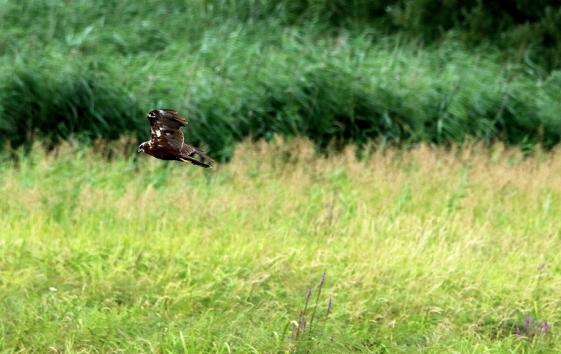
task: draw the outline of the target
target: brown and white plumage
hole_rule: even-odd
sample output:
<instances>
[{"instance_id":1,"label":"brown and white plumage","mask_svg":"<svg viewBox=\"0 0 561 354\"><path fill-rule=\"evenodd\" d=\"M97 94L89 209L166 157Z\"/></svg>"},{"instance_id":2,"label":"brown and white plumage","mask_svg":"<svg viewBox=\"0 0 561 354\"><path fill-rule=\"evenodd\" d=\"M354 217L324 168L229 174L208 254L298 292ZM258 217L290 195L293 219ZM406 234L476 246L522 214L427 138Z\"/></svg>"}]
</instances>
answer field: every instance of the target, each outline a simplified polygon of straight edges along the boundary
<instances>
[{"instance_id":1,"label":"brown and white plumage","mask_svg":"<svg viewBox=\"0 0 561 354\"><path fill-rule=\"evenodd\" d=\"M148 112L147 119L149 120L151 128L151 140L140 144L138 151L142 152L163 160L175 160L184 162L188 162L201 167L208 168L212 166L214 162L207 154L198 148L185 143L182 127L188 124L187 120L174 110L168 109L159 109Z\"/></svg>"}]
</instances>

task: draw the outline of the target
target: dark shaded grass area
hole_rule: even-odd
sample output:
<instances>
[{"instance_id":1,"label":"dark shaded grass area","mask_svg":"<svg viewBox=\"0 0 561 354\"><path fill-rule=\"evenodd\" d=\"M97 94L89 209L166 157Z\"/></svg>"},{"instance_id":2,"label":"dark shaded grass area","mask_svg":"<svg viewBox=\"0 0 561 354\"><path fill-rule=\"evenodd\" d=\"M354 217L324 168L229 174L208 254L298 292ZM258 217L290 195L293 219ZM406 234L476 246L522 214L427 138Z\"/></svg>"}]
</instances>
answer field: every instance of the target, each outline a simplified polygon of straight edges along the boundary
<instances>
[{"instance_id":1,"label":"dark shaded grass area","mask_svg":"<svg viewBox=\"0 0 561 354\"><path fill-rule=\"evenodd\" d=\"M217 157L228 158L236 142L246 138L269 139L278 134L288 136L304 135L323 147L334 142L340 145L350 142L360 145L376 139L389 143L413 143L423 141L442 143L461 142L471 136L489 142L500 140L515 144L554 146L559 142L561 118L556 115L558 104L554 102L561 89L560 80L553 78L532 95L527 79L482 93L477 86L454 89L449 81L431 80L424 92L413 92L414 88L387 87L386 82L361 78L343 68L334 65L295 72L281 80L248 82L244 77L224 84L230 88L251 91L251 95L235 95L217 91L221 98L217 99L213 94L202 94L198 97L190 97L183 110L193 122L186 131L188 138L197 143L204 143ZM37 138L53 143L71 136L90 141L96 138L115 139L124 134L132 134L140 140L146 137L147 123L140 102L124 88L114 84L107 75L79 71L57 76L45 71L19 70L3 82L0 100L2 108L0 136L3 141L10 141L13 147L29 144Z\"/></svg>"},{"instance_id":2,"label":"dark shaded grass area","mask_svg":"<svg viewBox=\"0 0 561 354\"><path fill-rule=\"evenodd\" d=\"M137 102L120 87L109 84L107 79L103 79L90 72L82 73L78 72L67 74L61 77L55 77L46 72L34 72L30 70L17 70L2 86L2 105L3 111L0 130L2 139L8 141L15 147L29 143L38 138L46 142L53 143L76 134L83 140L90 141L100 137L108 139L116 139L125 133L132 133L141 138L141 130L137 120L142 114Z\"/></svg>"}]
</instances>

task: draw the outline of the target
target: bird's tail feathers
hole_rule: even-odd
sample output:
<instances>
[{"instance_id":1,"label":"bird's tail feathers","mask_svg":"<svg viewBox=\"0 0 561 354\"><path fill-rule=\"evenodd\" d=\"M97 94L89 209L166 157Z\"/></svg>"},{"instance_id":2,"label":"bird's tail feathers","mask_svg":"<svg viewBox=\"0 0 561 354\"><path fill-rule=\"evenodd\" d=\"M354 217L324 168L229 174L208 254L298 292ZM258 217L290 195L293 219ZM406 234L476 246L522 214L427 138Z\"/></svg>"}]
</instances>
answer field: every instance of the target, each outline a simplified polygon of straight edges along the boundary
<instances>
[{"instance_id":1,"label":"bird's tail feathers","mask_svg":"<svg viewBox=\"0 0 561 354\"><path fill-rule=\"evenodd\" d=\"M200 149L195 147L194 149L195 151L194 153L198 154L203 160L203 162L212 167L215 165L215 161L206 154L206 152L205 152Z\"/></svg>"},{"instance_id":2,"label":"bird's tail feathers","mask_svg":"<svg viewBox=\"0 0 561 354\"><path fill-rule=\"evenodd\" d=\"M179 158L179 161L187 163L189 163L205 168L211 168L212 166L212 165L198 160L192 157L188 156L184 156Z\"/></svg>"},{"instance_id":3,"label":"bird's tail feathers","mask_svg":"<svg viewBox=\"0 0 561 354\"><path fill-rule=\"evenodd\" d=\"M211 168L215 166L215 161L206 154L205 152L198 148L192 146L193 150L189 155L185 155L181 156L179 160L184 162L188 162L193 164L199 166L206 168ZM195 155L198 155L199 158L195 158Z\"/></svg>"}]
</instances>

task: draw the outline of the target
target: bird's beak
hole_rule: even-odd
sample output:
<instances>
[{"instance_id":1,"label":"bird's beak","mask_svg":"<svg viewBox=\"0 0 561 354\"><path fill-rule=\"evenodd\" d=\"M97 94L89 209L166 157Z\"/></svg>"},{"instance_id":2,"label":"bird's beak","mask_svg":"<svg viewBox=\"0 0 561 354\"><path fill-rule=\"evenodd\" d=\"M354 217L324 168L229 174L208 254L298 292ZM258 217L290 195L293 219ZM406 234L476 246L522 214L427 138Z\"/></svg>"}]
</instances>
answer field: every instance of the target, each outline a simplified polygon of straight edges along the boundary
<instances>
[{"instance_id":1,"label":"bird's beak","mask_svg":"<svg viewBox=\"0 0 561 354\"><path fill-rule=\"evenodd\" d=\"M142 149L140 148L139 147L137 151L138 153L142 152Z\"/></svg>"}]
</instances>

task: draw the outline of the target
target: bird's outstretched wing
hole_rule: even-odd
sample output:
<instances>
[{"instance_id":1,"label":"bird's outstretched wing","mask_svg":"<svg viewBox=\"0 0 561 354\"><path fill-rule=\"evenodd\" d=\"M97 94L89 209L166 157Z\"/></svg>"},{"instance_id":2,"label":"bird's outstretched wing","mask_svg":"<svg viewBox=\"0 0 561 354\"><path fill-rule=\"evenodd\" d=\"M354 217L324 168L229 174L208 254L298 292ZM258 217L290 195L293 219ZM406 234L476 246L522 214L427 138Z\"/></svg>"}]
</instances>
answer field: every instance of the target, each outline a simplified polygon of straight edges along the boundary
<instances>
[{"instance_id":1,"label":"bird's outstretched wing","mask_svg":"<svg viewBox=\"0 0 561 354\"><path fill-rule=\"evenodd\" d=\"M181 150L184 140L184 136L181 128L188 124L187 120L178 114L175 110L167 109L157 109L159 110L154 110L148 113L147 117L150 123L151 129L151 139L156 146L167 147L177 150Z\"/></svg>"}]
</instances>

